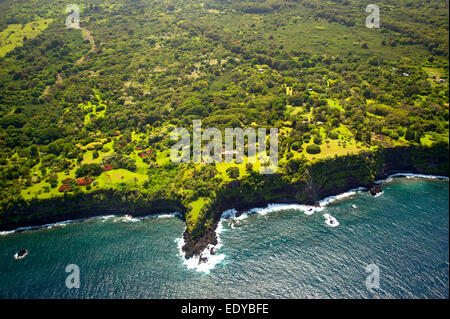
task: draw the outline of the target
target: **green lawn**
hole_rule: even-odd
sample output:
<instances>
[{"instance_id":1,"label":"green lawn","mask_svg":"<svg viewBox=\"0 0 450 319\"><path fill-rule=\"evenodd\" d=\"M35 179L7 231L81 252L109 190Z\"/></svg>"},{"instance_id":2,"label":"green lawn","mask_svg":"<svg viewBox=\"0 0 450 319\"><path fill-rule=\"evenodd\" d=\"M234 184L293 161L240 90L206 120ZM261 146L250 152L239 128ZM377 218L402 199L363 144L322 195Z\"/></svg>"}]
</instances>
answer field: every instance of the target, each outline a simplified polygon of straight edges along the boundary
<instances>
[{"instance_id":1,"label":"green lawn","mask_svg":"<svg viewBox=\"0 0 450 319\"><path fill-rule=\"evenodd\" d=\"M28 39L33 39L46 29L53 20L54 19L43 19L31 22L24 25L20 24L11 24L5 29L0 33L0 58L5 56L9 52L15 48L19 46L23 45L23 40L25 36Z\"/></svg>"}]
</instances>

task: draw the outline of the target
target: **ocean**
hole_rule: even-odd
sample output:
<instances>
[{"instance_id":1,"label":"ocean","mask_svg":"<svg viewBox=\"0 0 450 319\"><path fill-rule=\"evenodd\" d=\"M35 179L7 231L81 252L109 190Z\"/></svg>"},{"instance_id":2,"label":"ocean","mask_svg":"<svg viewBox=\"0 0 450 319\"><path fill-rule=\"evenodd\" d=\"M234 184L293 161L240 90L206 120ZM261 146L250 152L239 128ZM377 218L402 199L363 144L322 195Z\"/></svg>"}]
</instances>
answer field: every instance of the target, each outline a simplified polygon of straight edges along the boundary
<instances>
[{"instance_id":1,"label":"ocean","mask_svg":"<svg viewBox=\"0 0 450 319\"><path fill-rule=\"evenodd\" d=\"M138 219L114 216L91 219L83 222L52 225L42 229L0 234L0 298L449 298L449 180L410 177L391 179L383 184L384 193L376 198L358 190L321 201L321 208L312 209L299 205L275 205L256 209L235 219L233 211L226 212L218 230L219 242L215 255L210 256L208 263L198 264L198 260L185 261L180 250L185 224L176 214L170 214ZM79 288L68 289L65 279L72 274L66 271L67 265L77 265L79 270ZM23 260L14 260L14 254L25 248L29 253Z\"/></svg>"}]
</instances>

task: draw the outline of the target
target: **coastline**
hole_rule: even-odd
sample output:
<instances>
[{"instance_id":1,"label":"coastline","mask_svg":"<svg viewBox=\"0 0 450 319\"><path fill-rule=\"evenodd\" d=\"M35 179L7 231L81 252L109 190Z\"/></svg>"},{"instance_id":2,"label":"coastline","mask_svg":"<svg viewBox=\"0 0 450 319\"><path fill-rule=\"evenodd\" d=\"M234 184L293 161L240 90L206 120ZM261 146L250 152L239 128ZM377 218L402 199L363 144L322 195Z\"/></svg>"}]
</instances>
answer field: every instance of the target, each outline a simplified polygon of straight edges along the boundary
<instances>
[{"instance_id":1,"label":"coastline","mask_svg":"<svg viewBox=\"0 0 450 319\"><path fill-rule=\"evenodd\" d=\"M175 240L180 254L186 267L201 272L208 273L227 257L220 250L222 246L220 237L223 227L223 222L228 221L234 222L255 214L266 215L277 211L294 209L301 211L308 216L323 211L326 206L336 201L342 200L362 192L370 193L370 189L365 187L360 187L355 189L351 189L342 193L320 199L314 206L296 203L269 203L263 207L254 207L250 209L242 210L231 209L222 212L220 219L212 224L205 233L201 240L194 240L190 239L186 230L183 233L181 237ZM148 218L155 218L176 217L184 220L184 215L178 212L166 213L156 213L138 216L124 215L103 215L74 220L69 220L37 226L26 226L18 229L7 231L0 231L0 237L6 235L25 231L64 226L69 224L80 223L90 220L99 220L113 218L130 221L136 221ZM379 186L390 182L397 178L410 178L444 180L448 181L449 177L445 176L408 173L401 172L389 175L384 179L375 181L374 184ZM332 215L324 214L325 222L328 226L333 228L339 226L339 223ZM383 193L371 196L378 197ZM333 219L333 223L329 222ZM202 247L206 244L206 248Z\"/></svg>"},{"instance_id":2,"label":"coastline","mask_svg":"<svg viewBox=\"0 0 450 319\"><path fill-rule=\"evenodd\" d=\"M181 242L183 243L181 250L183 257L187 260L186 265L190 268L197 268L197 270L207 272L223 259L222 254L218 259L209 252L213 250L216 252L220 249L221 245L219 236L222 229L222 222L231 219L242 219L247 217L247 216L260 213L264 215L268 213L280 210L296 209L302 211L306 215L311 215L317 212L321 212L329 203L349 197L361 192L366 192L370 194L374 197L378 197L384 193L380 185L386 184L397 178L408 178L431 179L450 181L448 176L432 175L404 172L398 172L390 175L383 179L375 181L372 186L380 187L381 191L371 194L372 187L361 187L350 189L341 193L324 197L312 205L305 203L267 203L248 209L239 209L233 208L223 211L218 221L214 222L200 239L194 240L190 238L187 231L184 232ZM334 227L340 226L338 221L334 225L327 222L327 226ZM324 216L326 220L330 218L335 220L333 216ZM211 257L216 260L209 261ZM192 266L197 264L197 267Z\"/></svg>"},{"instance_id":3,"label":"coastline","mask_svg":"<svg viewBox=\"0 0 450 319\"><path fill-rule=\"evenodd\" d=\"M432 148L404 148L384 149L377 152L346 156L315 163L308 167L309 179L298 183L292 183L283 178L283 174L253 177L262 185L259 189L250 190L244 180L236 180L226 185L217 195L206 213L205 218L199 224L204 228L198 236L194 236L186 230L183 235L182 252L187 260L195 256L200 258L206 249L218 246L217 231L224 213L234 209L235 218L258 207L278 204L308 207L313 211L326 202L351 191L370 190L374 187L379 187L383 181L403 175L412 175L444 178L448 178L448 146ZM0 232L19 231L47 227L57 223L77 222L92 218L99 218L112 215L142 217L180 211L180 217L186 222L186 208L180 199L151 199L135 200L141 194L137 191L122 192L110 189L69 197L63 197L37 201L20 206L15 210L2 215L0 219Z\"/></svg>"},{"instance_id":4,"label":"coastline","mask_svg":"<svg viewBox=\"0 0 450 319\"><path fill-rule=\"evenodd\" d=\"M128 214L124 215L102 215L72 220L68 220L62 221L46 224L34 226L25 226L12 230L0 231L0 236L2 236L14 233L18 233L22 232L43 229L49 229L55 227L64 226L70 224L82 223L91 220L102 220L112 218L121 218L128 221L134 221L153 218L157 218L176 217L184 220L183 214L176 212L169 213L158 213L146 215L136 216L132 216Z\"/></svg>"},{"instance_id":5,"label":"coastline","mask_svg":"<svg viewBox=\"0 0 450 319\"><path fill-rule=\"evenodd\" d=\"M121 269L119 276L114 268L115 283L139 283L116 293L116 297L131 297L149 285L143 281L154 283L151 294L142 297L175 298L187 292L193 294L203 291L206 298L219 280L231 278L228 286L231 290L216 295L220 298L234 291L246 291L245 297L251 297L255 290L245 290L247 278L253 278L251 287L258 287L262 275L267 284L262 292L269 294L278 278L283 278L280 286L289 287L292 277L283 275L292 271L295 281L302 282L305 287L315 287L309 281L311 273L306 265L315 266L313 275L334 278L338 265L346 266L348 259L352 260L349 278L358 282L361 292L365 292L364 280L358 280L364 273L364 266L373 261L366 256L375 256L380 265L391 272L389 256L395 251L399 252L392 272L403 276L392 287L402 282L408 283L408 271L403 271L400 257L411 256L408 261L417 265L416 271L426 267L433 269L433 257L421 263L412 262L420 260L422 251L430 252L431 256L447 258L443 249L438 256L432 248L449 236L445 226L448 221L448 181L399 178L383 186L387 194L377 199L363 192L330 203L325 210L309 216L298 210L268 211L264 209L254 214L223 221L223 230L218 229L218 238L222 245L208 263L196 264L191 260L190 267L179 250L179 242L186 227L178 218L159 218L128 222L114 218L10 235L0 238L8 258L3 263L13 271L17 266L11 256L21 248L29 249L31 256L25 257L27 265L32 266L33 273L46 275L42 268L51 271L61 271L60 259L69 256L69 261L93 271L84 279L93 283L94 289L103 279L101 270L105 262ZM174 273L183 292L172 293L179 290L159 290L162 280L172 280ZM5 296L17 297L26 296L13 278L5 287L11 287ZM106 287L101 290L84 289L84 297L104 298L111 293ZM338 219L340 226L332 229L325 224L324 213L328 213ZM429 238L426 243L415 241L412 249L401 249L408 242L422 237ZM305 297L300 291L292 294L290 289L282 289L285 297ZM50 283L57 288L61 286L59 277ZM435 276L448 275L448 269L444 273L440 267ZM439 231L439 237L429 236L429 231ZM422 280L416 292L420 297ZM56 238L55 249L49 249ZM356 204L360 209L353 209L351 204ZM39 260L50 261L47 266ZM326 287L335 287L335 281ZM26 297L39 297L28 293ZM378 244L369 245L376 239ZM216 256L224 255L221 261ZM69 248L60 253L62 247ZM136 282L136 272L140 277Z\"/></svg>"},{"instance_id":6,"label":"coastline","mask_svg":"<svg viewBox=\"0 0 450 319\"><path fill-rule=\"evenodd\" d=\"M184 221L184 216L186 212L186 208L177 200L160 199L149 202L142 205L134 205L130 202L121 198L123 194L115 192L111 190L104 190L86 194L65 198L55 198L44 200L39 200L29 206L20 208L12 214L10 213L0 219L0 233L15 232L45 228L59 224L76 223L92 219L104 218L110 216L124 216L128 215L134 218L143 218L169 214L175 214ZM98 198L103 198L99 202ZM137 192L133 192L129 194L134 194Z\"/></svg>"}]
</instances>

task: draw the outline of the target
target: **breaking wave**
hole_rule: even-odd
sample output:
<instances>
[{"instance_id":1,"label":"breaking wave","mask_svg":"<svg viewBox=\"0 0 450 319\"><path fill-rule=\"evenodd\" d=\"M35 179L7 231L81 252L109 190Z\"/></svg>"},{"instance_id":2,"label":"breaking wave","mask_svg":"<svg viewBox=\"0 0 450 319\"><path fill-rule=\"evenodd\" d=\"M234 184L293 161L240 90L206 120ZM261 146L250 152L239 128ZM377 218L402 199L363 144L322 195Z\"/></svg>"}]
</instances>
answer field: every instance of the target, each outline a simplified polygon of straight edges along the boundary
<instances>
[{"instance_id":1,"label":"breaking wave","mask_svg":"<svg viewBox=\"0 0 450 319\"><path fill-rule=\"evenodd\" d=\"M417 178L432 179L449 180L449 177L436 175L426 175L422 174L406 173L398 173L391 175L385 179L381 180L375 182L375 184L381 184L391 182L394 178L403 177L410 179L411 178Z\"/></svg>"},{"instance_id":2,"label":"breaking wave","mask_svg":"<svg viewBox=\"0 0 450 319\"><path fill-rule=\"evenodd\" d=\"M134 217L130 215L126 215L122 216L116 215L96 216L82 219L68 220L60 222L52 223L36 226L32 226L20 227L14 230L6 231L0 231L0 236L4 236L19 232L29 231L43 229L50 229L60 227L64 227L70 224L80 223L92 220L100 220L103 222L113 219L113 223L120 222L134 222L141 221L145 219L158 218L163 218L178 217L182 218L182 214L178 212L172 213L164 213L145 216L139 217Z\"/></svg>"},{"instance_id":3,"label":"breaking wave","mask_svg":"<svg viewBox=\"0 0 450 319\"><path fill-rule=\"evenodd\" d=\"M183 235L179 238L175 239L180 254L182 258L184 263L188 269L191 269L208 274L216 265L222 262L226 258L225 254L217 254L217 252L222 246L220 236L219 236L223 229L222 223L220 221L216 230L217 241L218 241L217 245L213 245L211 244L202 252L200 256L194 256L188 259L185 258L185 254L182 248L184 246L185 242Z\"/></svg>"}]
</instances>

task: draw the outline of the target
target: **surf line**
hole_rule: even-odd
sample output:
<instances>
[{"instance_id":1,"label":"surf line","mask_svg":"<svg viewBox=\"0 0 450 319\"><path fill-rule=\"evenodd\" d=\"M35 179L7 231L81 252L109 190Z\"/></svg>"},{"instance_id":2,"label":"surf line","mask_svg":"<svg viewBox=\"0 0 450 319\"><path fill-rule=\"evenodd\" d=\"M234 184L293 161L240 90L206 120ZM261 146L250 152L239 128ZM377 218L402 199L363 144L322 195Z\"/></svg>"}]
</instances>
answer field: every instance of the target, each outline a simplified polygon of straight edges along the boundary
<instances>
[{"instance_id":1,"label":"surf line","mask_svg":"<svg viewBox=\"0 0 450 319\"><path fill-rule=\"evenodd\" d=\"M183 215L179 212L175 212L171 213L162 213L142 216L140 217L133 217L130 215L111 215L97 216L80 219L69 220L58 222L46 224L35 226L28 226L20 227L16 229L7 231L0 231L0 236L5 236L10 234L28 231L43 229L49 229L57 227L63 227L70 224L74 224L81 223L92 220L107 220L113 218L118 218L117 222L118 221L132 222L139 221L146 219L162 218L177 217L182 218Z\"/></svg>"},{"instance_id":2,"label":"surf line","mask_svg":"<svg viewBox=\"0 0 450 319\"><path fill-rule=\"evenodd\" d=\"M216 236L218 242L216 246L210 244L199 256L194 256L189 259L184 258L185 254L182 250L184 243L183 235L175 240L184 263L188 269L194 269L200 272L209 273L216 265L220 263L226 258L225 254L217 254L217 252L222 246L220 235L223 230L223 221L228 220L233 221L230 224L231 229L235 229L235 221L239 221L247 218L248 216L256 214L264 216L273 212L288 210L300 210L306 215L310 216L317 212L321 212L330 204L339 200L345 199L359 193L368 191L368 188L360 187L348 191L338 195L327 197L319 201L319 206L312 206L297 204L270 204L265 208L254 208L240 213L235 209L226 210L222 214L216 230ZM380 184L388 182L397 177L416 178L422 178L448 180L450 179L445 176L429 175L409 173L397 173L389 176L383 180L376 181L375 184ZM325 222L328 226L334 228L340 225L337 219L329 214L324 214ZM353 209L357 208L354 204Z\"/></svg>"},{"instance_id":3,"label":"surf line","mask_svg":"<svg viewBox=\"0 0 450 319\"><path fill-rule=\"evenodd\" d=\"M449 177L445 176L433 175L420 174L410 173L397 173L389 176L385 179L375 181L375 184L382 184L387 183L392 181L393 179L402 177L409 178L414 178L431 179L435 179L449 181Z\"/></svg>"},{"instance_id":4,"label":"surf line","mask_svg":"<svg viewBox=\"0 0 450 319\"><path fill-rule=\"evenodd\" d=\"M182 249L185 243L183 235L179 238L175 239L180 255L183 259L183 262L188 269L196 270L198 272L208 273L226 258L226 255L222 253L218 254L217 252L222 248L222 243L220 235L224 229L222 224L226 221L230 221L230 227L234 230L234 225L238 222L243 220L250 216L255 214L263 216L274 212L290 210L302 211L305 215L310 216L317 212L322 212L328 204L338 200L352 196L359 192L368 190L364 188L357 188L339 195L327 197L319 202L319 206L313 206L297 204L270 204L264 208L254 208L241 213L235 209L225 210L222 214L220 220L216 229L217 245L208 245L206 249L199 255L194 256L188 259L185 258L185 254ZM325 216L327 225L333 227L337 227L339 224L334 217L328 218Z\"/></svg>"}]
</instances>

